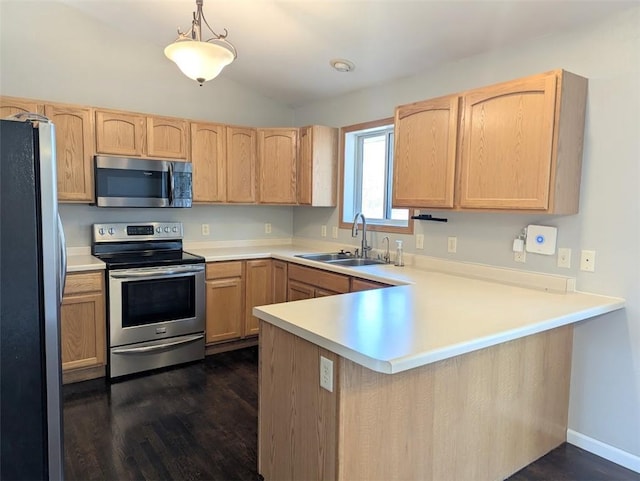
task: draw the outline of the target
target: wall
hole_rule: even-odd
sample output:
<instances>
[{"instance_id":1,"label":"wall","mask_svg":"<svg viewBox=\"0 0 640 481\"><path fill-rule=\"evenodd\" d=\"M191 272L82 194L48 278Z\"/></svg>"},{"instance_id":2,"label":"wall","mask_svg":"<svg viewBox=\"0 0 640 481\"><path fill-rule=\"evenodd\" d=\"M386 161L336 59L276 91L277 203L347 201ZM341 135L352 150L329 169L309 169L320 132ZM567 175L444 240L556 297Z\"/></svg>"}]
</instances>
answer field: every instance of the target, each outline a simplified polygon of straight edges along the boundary
<instances>
[{"instance_id":1,"label":"wall","mask_svg":"<svg viewBox=\"0 0 640 481\"><path fill-rule=\"evenodd\" d=\"M1 1L0 6L0 94L198 119L253 126L292 126L293 111L226 78L222 75L201 87L178 71L177 67L165 58L160 47L147 43L126 33L114 30L63 4L49 1ZM264 236L264 221L273 223L271 238L292 236L292 208L255 206L201 206L191 210L99 209L94 207L63 204L60 208L69 246L88 246L90 242L90 225L95 222L111 222L177 220L184 222L186 239L194 241L245 239L256 239ZM201 237L199 223L212 223L212 234L207 237Z\"/></svg>"},{"instance_id":2,"label":"wall","mask_svg":"<svg viewBox=\"0 0 640 481\"><path fill-rule=\"evenodd\" d=\"M295 122L300 125L314 123L341 126L392 116L395 105L434 97L558 68L562 68L589 78L589 88L580 213L574 216L551 216L477 213L448 213L449 223L421 222L416 224L416 234L425 234L424 251L416 251L414 237L391 235L391 239L404 238L408 251L443 258L575 276L579 290L626 297L627 310L581 323L576 327L571 387L570 428L589 442L595 440L607 444L602 449L619 456L640 471L640 175L640 8L635 8L583 28L455 62L414 77L301 107L295 110ZM571 270L556 268L555 257L529 254L525 265L515 263L510 249L514 236L530 222L558 227L558 246L573 249ZM335 226L338 222L338 209L294 208L294 236L320 238L320 225ZM595 274L578 271L580 249L594 249L597 253ZM458 253L447 254L447 236L458 236ZM354 243L348 230L340 230L339 241ZM372 235L374 247L379 247L383 234Z\"/></svg>"}]
</instances>

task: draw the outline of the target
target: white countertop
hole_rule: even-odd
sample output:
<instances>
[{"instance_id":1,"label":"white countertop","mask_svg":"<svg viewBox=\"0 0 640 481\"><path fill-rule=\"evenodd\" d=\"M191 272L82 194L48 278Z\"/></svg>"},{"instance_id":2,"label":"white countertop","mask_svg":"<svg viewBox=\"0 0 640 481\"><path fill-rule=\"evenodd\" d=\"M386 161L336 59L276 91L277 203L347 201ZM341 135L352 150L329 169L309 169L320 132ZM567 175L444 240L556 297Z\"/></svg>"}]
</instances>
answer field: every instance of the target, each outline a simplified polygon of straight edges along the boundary
<instances>
[{"instance_id":1,"label":"white countertop","mask_svg":"<svg viewBox=\"0 0 640 481\"><path fill-rule=\"evenodd\" d=\"M273 258L390 284L394 287L253 308L256 316L300 337L371 369L383 373L395 373L607 313L624 307L624 299L576 292L572 291L573 279L518 270L416 257L415 264L421 267L382 265L348 268L303 259L294 256L301 253L337 251L311 244L289 245L249 245L237 247L213 247L186 244L184 250L204 257L207 262L268 258ZM92 256L77 251L68 256L68 272L105 269L104 263ZM485 279L501 279L496 282Z\"/></svg>"}]
</instances>

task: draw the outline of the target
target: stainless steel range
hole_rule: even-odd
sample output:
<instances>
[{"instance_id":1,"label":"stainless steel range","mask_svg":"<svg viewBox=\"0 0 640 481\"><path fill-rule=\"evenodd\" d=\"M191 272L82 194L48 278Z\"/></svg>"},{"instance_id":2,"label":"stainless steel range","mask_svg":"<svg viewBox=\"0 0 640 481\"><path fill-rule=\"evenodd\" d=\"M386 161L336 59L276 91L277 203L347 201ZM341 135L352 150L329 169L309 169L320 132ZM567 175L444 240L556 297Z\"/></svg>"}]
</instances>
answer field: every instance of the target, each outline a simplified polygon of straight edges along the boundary
<instances>
[{"instance_id":1,"label":"stainless steel range","mask_svg":"<svg viewBox=\"0 0 640 481\"><path fill-rule=\"evenodd\" d=\"M163 222L129 224L93 224L92 254L106 263L108 276L109 377L113 378L134 373L204 358L205 302L205 264L204 258L184 252L182 243L183 231L181 223Z\"/></svg>"}]
</instances>

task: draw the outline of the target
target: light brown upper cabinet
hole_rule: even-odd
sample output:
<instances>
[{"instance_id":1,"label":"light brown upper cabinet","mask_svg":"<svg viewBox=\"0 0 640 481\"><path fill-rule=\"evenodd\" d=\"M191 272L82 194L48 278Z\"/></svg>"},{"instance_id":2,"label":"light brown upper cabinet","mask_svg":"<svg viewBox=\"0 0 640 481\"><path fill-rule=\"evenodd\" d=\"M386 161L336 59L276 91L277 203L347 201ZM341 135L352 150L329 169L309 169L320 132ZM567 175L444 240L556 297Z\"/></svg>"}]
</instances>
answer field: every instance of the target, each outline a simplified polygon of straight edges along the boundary
<instances>
[{"instance_id":1,"label":"light brown upper cabinet","mask_svg":"<svg viewBox=\"0 0 640 481\"><path fill-rule=\"evenodd\" d=\"M96 152L99 154L106 154L132 156L143 156L145 151L146 129L146 116L122 112L96 110L95 115Z\"/></svg>"},{"instance_id":2,"label":"light brown upper cabinet","mask_svg":"<svg viewBox=\"0 0 640 481\"><path fill-rule=\"evenodd\" d=\"M224 125L208 123L191 123L191 157L193 173L193 202L226 202L226 129Z\"/></svg>"},{"instance_id":3,"label":"light brown upper cabinet","mask_svg":"<svg viewBox=\"0 0 640 481\"><path fill-rule=\"evenodd\" d=\"M10 97L4 96L0 96L0 118L5 118L20 113L24 113L28 112L42 114L44 113L44 104L34 100Z\"/></svg>"},{"instance_id":4,"label":"light brown upper cabinet","mask_svg":"<svg viewBox=\"0 0 640 481\"><path fill-rule=\"evenodd\" d=\"M251 128L235 127L227 126L226 130L227 146L227 170L226 174L227 202L238 203L251 203L256 202L256 129Z\"/></svg>"},{"instance_id":5,"label":"light brown upper cabinet","mask_svg":"<svg viewBox=\"0 0 640 481\"><path fill-rule=\"evenodd\" d=\"M454 204L454 195L459 96L449 96L414 103L397 107L395 114L395 140L393 186L393 207L419 207L452 208Z\"/></svg>"},{"instance_id":6,"label":"light brown upper cabinet","mask_svg":"<svg viewBox=\"0 0 640 481\"><path fill-rule=\"evenodd\" d=\"M297 195L297 202L302 205L329 207L336 207L337 189L338 130L339 129L323 126L312 126L299 128L298 155Z\"/></svg>"},{"instance_id":7,"label":"light brown upper cabinet","mask_svg":"<svg viewBox=\"0 0 640 481\"><path fill-rule=\"evenodd\" d=\"M298 129L292 128L274 128L272 129L257 129L258 137L258 159L259 185L258 190L260 202L274 204L293 204L297 203L296 188L297 150L297 141Z\"/></svg>"},{"instance_id":8,"label":"light brown upper cabinet","mask_svg":"<svg viewBox=\"0 0 640 481\"><path fill-rule=\"evenodd\" d=\"M120 155L138 157L148 157L167 158L175 160L187 160L189 153L189 128L187 120L156 116L148 116L133 113L105 110L96 110L96 151L100 154Z\"/></svg>"},{"instance_id":9,"label":"light brown upper cabinet","mask_svg":"<svg viewBox=\"0 0 640 481\"><path fill-rule=\"evenodd\" d=\"M152 157L165 158L177 160L189 160L189 122L183 119L153 116L146 117L147 143L147 156Z\"/></svg>"},{"instance_id":10,"label":"light brown upper cabinet","mask_svg":"<svg viewBox=\"0 0 640 481\"><path fill-rule=\"evenodd\" d=\"M93 122L93 109L67 105L55 104L46 104L44 110L45 116L52 121L56 129L56 151L58 199L63 202L93 202L94 198L93 169L93 157L94 153L93 138L94 127Z\"/></svg>"},{"instance_id":11,"label":"light brown upper cabinet","mask_svg":"<svg viewBox=\"0 0 640 481\"><path fill-rule=\"evenodd\" d=\"M587 79L562 70L558 70L467 92L463 97L463 111L459 182L459 204L461 209L529 210L557 214L574 214L578 212L587 87Z\"/></svg>"}]
</instances>

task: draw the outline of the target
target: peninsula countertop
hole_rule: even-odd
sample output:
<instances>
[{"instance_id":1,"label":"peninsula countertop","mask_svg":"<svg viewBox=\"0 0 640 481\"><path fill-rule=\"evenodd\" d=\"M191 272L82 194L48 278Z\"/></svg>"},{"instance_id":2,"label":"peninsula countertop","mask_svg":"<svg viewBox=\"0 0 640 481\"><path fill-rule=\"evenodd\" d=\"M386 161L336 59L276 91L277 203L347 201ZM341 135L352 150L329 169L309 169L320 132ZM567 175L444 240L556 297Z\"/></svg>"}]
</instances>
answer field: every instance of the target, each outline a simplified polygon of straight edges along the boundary
<instances>
[{"instance_id":1,"label":"peninsula countertop","mask_svg":"<svg viewBox=\"0 0 640 481\"><path fill-rule=\"evenodd\" d=\"M254 308L254 315L274 325L375 371L386 373L395 373L607 313L624 307L624 299L572 291L572 283L557 276L495 267L435 260L418 266L397 267L383 264L353 268L338 266L300 258L298 254L322 251L316 247L290 245L219 247L185 246L185 250L204 257L207 262L271 258L385 283L393 285L386 288L258 307ZM69 255L68 272L104 269L104 263L89 255ZM523 282L531 287L510 284ZM486 279L494 277L502 280L498 282Z\"/></svg>"}]
</instances>

